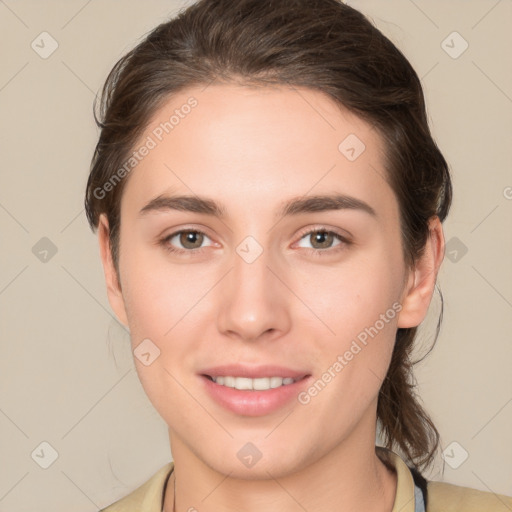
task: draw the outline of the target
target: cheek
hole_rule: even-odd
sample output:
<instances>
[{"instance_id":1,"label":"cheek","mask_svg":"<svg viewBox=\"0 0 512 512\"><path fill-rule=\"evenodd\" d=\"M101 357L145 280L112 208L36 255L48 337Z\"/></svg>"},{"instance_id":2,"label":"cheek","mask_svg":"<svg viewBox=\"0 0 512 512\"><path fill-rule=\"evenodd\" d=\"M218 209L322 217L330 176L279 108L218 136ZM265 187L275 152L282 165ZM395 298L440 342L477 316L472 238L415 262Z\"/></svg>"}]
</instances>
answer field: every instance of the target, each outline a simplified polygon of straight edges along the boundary
<instances>
[{"instance_id":1,"label":"cheek","mask_svg":"<svg viewBox=\"0 0 512 512\"><path fill-rule=\"evenodd\" d=\"M297 294L308 299L308 304L317 316L316 322L307 324L316 332L317 345L314 349L317 353L322 381L329 381L330 392L325 394L326 402L351 403L355 409L360 404L366 404L377 395L388 368L394 346L398 317L401 305L398 301L400 294L401 270L399 265L393 264L393 257L366 259L360 258L334 272L330 268L321 273L318 269L313 278L297 279Z\"/></svg>"},{"instance_id":2,"label":"cheek","mask_svg":"<svg viewBox=\"0 0 512 512\"><path fill-rule=\"evenodd\" d=\"M201 300L215 283L214 276L199 265L170 265L161 255L157 258L153 257L149 251L135 250L131 252L127 250L124 260L125 284L122 289L131 330L141 336L162 339L171 334L174 327L183 319L200 307Z\"/></svg>"},{"instance_id":3,"label":"cheek","mask_svg":"<svg viewBox=\"0 0 512 512\"><path fill-rule=\"evenodd\" d=\"M146 253L126 250L124 262L125 282L123 293L130 329L131 344L138 377L150 401L170 425L173 417L166 417L177 407L184 412L191 406L189 398L183 390L182 386L190 376L186 371L180 373L179 369L191 367L190 358L196 349L191 331L204 313L202 298L211 286L205 276L197 275L190 267L181 269L175 266L156 264ZM151 362L147 365L137 357L137 353L149 352Z\"/></svg>"},{"instance_id":4,"label":"cheek","mask_svg":"<svg viewBox=\"0 0 512 512\"><path fill-rule=\"evenodd\" d=\"M402 277L400 266L393 262L393 257L385 258L371 255L364 257L358 255L348 259L336 267L318 266L299 267L290 276L293 289L304 303L317 317L317 328L321 327L320 319L325 325L325 339L334 338L346 340L354 337L366 327L372 325L399 300L401 289L400 284ZM393 308L388 316L395 318L395 312Z\"/></svg>"}]
</instances>

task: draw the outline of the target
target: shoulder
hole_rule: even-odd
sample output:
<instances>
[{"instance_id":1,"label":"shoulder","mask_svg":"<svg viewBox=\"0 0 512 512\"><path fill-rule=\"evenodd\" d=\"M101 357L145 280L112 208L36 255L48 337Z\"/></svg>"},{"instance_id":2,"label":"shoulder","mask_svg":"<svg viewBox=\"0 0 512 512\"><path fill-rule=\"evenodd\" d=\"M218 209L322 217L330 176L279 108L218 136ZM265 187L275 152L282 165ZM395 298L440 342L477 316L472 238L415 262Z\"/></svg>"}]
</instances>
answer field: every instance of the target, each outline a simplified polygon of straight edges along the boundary
<instances>
[{"instance_id":1,"label":"shoulder","mask_svg":"<svg viewBox=\"0 0 512 512\"><path fill-rule=\"evenodd\" d=\"M142 510L149 512L160 511L166 483L174 467L173 461L160 468L149 480L148 480L126 496L113 503L107 507L100 510L100 512L138 512Z\"/></svg>"},{"instance_id":2,"label":"shoulder","mask_svg":"<svg viewBox=\"0 0 512 512\"><path fill-rule=\"evenodd\" d=\"M474 489L442 482L429 481L427 485L428 493L427 512L510 512L512 509L512 497L508 497L504 495L481 491Z\"/></svg>"}]
</instances>

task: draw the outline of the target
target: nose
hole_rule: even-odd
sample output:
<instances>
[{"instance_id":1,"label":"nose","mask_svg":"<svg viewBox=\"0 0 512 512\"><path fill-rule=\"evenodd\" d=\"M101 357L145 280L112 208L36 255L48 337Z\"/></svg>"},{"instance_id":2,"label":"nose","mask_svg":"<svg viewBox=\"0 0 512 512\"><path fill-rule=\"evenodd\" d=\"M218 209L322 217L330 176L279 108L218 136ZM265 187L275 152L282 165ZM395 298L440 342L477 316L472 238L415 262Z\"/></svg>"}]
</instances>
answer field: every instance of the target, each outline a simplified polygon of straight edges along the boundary
<instances>
[{"instance_id":1,"label":"nose","mask_svg":"<svg viewBox=\"0 0 512 512\"><path fill-rule=\"evenodd\" d=\"M222 334L245 341L254 341L262 339L274 339L280 337L290 329L291 322L290 318L292 295L291 291L282 283L287 281L276 260L272 261L269 254L265 250L252 262L242 252L233 254L232 269L221 282L217 291L219 299L220 309L217 316L218 328Z\"/></svg>"}]
</instances>

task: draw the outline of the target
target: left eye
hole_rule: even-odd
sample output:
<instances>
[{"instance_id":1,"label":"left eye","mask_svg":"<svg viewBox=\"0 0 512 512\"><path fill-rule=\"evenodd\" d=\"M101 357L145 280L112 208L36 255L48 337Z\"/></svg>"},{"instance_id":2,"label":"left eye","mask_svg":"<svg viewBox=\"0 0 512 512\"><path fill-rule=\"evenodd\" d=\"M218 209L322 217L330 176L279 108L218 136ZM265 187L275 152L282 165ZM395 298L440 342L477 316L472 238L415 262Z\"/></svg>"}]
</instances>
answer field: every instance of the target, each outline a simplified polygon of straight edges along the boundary
<instances>
[{"instance_id":1,"label":"left eye","mask_svg":"<svg viewBox=\"0 0 512 512\"><path fill-rule=\"evenodd\" d=\"M335 246L340 244L344 241L343 237L332 231L318 229L310 231L302 236L301 240L310 240L312 244L311 248L316 249L328 249L333 247L333 242L337 240L339 242ZM303 245L299 244L300 247L309 247Z\"/></svg>"}]
</instances>

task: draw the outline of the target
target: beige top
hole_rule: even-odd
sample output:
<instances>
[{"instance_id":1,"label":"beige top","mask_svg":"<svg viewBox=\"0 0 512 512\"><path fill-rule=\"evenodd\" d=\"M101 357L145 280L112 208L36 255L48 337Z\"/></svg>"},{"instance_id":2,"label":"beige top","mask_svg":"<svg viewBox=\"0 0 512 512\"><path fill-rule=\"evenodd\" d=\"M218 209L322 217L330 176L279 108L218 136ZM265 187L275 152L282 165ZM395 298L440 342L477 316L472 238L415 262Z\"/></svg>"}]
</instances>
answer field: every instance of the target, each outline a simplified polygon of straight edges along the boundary
<instances>
[{"instance_id":1,"label":"beige top","mask_svg":"<svg viewBox=\"0 0 512 512\"><path fill-rule=\"evenodd\" d=\"M446 483L429 481L428 486L427 507L426 512L512 512L512 497L490 493ZM162 512L162 507L166 482L173 470L174 462L170 462L159 470L146 482L128 495L99 512ZM381 447L376 447L382 454L387 456L397 473L397 486L394 504L392 512L415 512L414 482L410 469L398 455L391 451Z\"/></svg>"}]
</instances>

